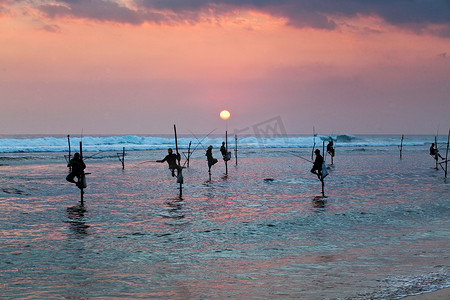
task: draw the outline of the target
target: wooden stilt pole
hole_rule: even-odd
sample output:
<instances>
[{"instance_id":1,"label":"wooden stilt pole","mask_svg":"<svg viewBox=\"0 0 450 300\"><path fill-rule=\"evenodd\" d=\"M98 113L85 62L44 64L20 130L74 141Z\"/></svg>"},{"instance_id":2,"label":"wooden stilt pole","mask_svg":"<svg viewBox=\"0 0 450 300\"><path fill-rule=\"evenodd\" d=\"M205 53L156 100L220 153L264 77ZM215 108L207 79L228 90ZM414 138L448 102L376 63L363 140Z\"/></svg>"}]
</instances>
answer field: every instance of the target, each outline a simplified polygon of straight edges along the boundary
<instances>
[{"instance_id":1,"label":"wooden stilt pole","mask_svg":"<svg viewBox=\"0 0 450 300\"><path fill-rule=\"evenodd\" d=\"M445 160L445 178L447 178L448 170L448 154L449 150L450 134L450 128L449 130L447 144Z\"/></svg>"},{"instance_id":2,"label":"wooden stilt pole","mask_svg":"<svg viewBox=\"0 0 450 300\"><path fill-rule=\"evenodd\" d=\"M123 147L122 159L121 163L122 161L122 169L126 168L125 167L124 161L125 157L125 147Z\"/></svg>"},{"instance_id":3,"label":"wooden stilt pole","mask_svg":"<svg viewBox=\"0 0 450 300\"><path fill-rule=\"evenodd\" d=\"M321 176L320 174L320 179L322 186L322 197L325 197L324 190L324 181L323 174L322 176L323 172L323 169L322 172ZM325 141L323 141L323 147L322 151L324 158L324 163L325 161Z\"/></svg>"},{"instance_id":4,"label":"wooden stilt pole","mask_svg":"<svg viewBox=\"0 0 450 300\"><path fill-rule=\"evenodd\" d=\"M181 181L179 183L179 188L180 192L179 194L180 200L182 197L182 180L179 180L179 176L183 176L180 173L182 172L181 168L178 148L177 135L176 129L176 125L174 123L174 133L175 139L176 151L178 163L177 174L177 181Z\"/></svg>"},{"instance_id":5,"label":"wooden stilt pole","mask_svg":"<svg viewBox=\"0 0 450 300\"><path fill-rule=\"evenodd\" d=\"M228 168L227 164L228 148L227 134L227 130L226 133L226 143L225 147L226 149L225 164L226 171L225 174L228 175Z\"/></svg>"},{"instance_id":6,"label":"wooden stilt pole","mask_svg":"<svg viewBox=\"0 0 450 300\"><path fill-rule=\"evenodd\" d=\"M325 145L325 141L323 141L322 153L323 155L324 160L326 163L326 156Z\"/></svg>"},{"instance_id":7,"label":"wooden stilt pole","mask_svg":"<svg viewBox=\"0 0 450 300\"><path fill-rule=\"evenodd\" d=\"M402 158L402 150L404 137L403 133L401 138L400 153L400 161Z\"/></svg>"},{"instance_id":8,"label":"wooden stilt pole","mask_svg":"<svg viewBox=\"0 0 450 300\"><path fill-rule=\"evenodd\" d=\"M68 142L69 154L69 158L68 156L69 160L70 162L71 156L71 148L70 139L70 135L67 135Z\"/></svg>"},{"instance_id":9,"label":"wooden stilt pole","mask_svg":"<svg viewBox=\"0 0 450 300\"><path fill-rule=\"evenodd\" d=\"M125 167L124 161L125 157L125 147L123 147L123 149L122 153L117 153L118 158L119 160L122 164L122 169L126 168Z\"/></svg>"},{"instance_id":10,"label":"wooden stilt pole","mask_svg":"<svg viewBox=\"0 0 450 300\"><path fill-rule=\"evenodd\" d=\"M79 179L80 182L78 183L80 190L80 203L81 207L84 207L84 182L85 178L84 170ZM83 154L82 147L82 143L80 140L80 160L83 161Z\"/></svg>"},{"instance_id":11,"label":"wooden stilt pole","mask_svg":"<svg viewBox=\"0 0 450 300\"><path fill-rule=\"evenodd\" d=\"M323 178L319 179L321 180L322 190L322 197L325 197L324 190L324 179Z\"/></svg>"},{"instance_id":12,"label":"wooden stilt pole","mask_svg":"<svg viewBox=\"0 0 450 300\"><path fill-rule=\"evenodd\" d=\"M71 150L70 139L70 135L67 135L68 143L69 152L68 157L68 163L70 163L71 157ZM69 170L71 173L71 169L72 169L70 165Z\"/></svg>"},{"instance_id":13,"label":"wooden stilt pole","mask_svg":"<svg viewBox=\"0 0 450 300\"><path fill-rule=\"evenodd\" d=\"M313 128L313 146L311 156L311 160L314 160L314 154L316 142L315 139L317 135L315 132L314 126Z\"/></svg>"},{"instance_id":14,"label":"wooden stilt pole","mask_svg":"<svg viewBox=\"0 0 450 300\"><path fill-rule=\"evenodd\" d=\"M187 163L187 165L188 169L189 168L190 160L191 150L190 152L191 146L191 140L188 147Z\"/></svg>"},{"instance_id":15,"label":"wooden stilt pole","mask_svg":"<svg viewBox=\"0 0 450 300\"><path fill-rule=\"evenodd\" d=\"M437 136L435 136L435 146L436 152L435 156L436 170L438 170L438 147L437 140Z\"/></svg>"},{"instance_id":16,"label":"wooden stilt pole","mask_svg":"<svg viewBox=\"0 0 450 300\"><path fill-rule=\"evenodd\" d=\"M334 165L334 160L335 150L335 146L334 141L333 143L333 147L331 148L332 152L330 153L331 159L331 165ZM332 136L331 138L331 142L330 140L331 143L333 140ZM327 150L328 152L328 149Z\"/></svg>"},{"instance_id":17,"label":"wooden stilt pole","mask_svg":"<svg viewBox=\"0 0 450 300\"><path fill-rule=\"evenodd\" d=\"M236 166L238 165L237 154L238 150L237 149L237 135L235 135L235 151L234 149L235 155L235 162Z\"/></svg>"}]
</instances>

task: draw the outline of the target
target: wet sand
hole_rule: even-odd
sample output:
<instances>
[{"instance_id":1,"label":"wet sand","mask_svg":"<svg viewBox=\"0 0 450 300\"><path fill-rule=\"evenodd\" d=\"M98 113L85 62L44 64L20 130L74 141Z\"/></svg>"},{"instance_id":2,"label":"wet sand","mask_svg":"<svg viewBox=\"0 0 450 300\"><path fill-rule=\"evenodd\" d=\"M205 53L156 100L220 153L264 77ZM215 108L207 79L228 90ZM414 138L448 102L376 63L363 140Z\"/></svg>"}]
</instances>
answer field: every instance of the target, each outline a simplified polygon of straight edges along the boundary
<instances>
[{"instance_id":1,"label":"wet sand","mask_svg":"<svg viewBox=\"0 0 450 300\"><path fill-rule=\"evenodd\" d=\"M409 296L402 299L409 300L433 300L450 299L450 288L446 288L444 289L438 290L434 292L430 292L414 296Z\"/></svg>"}]
</instances>

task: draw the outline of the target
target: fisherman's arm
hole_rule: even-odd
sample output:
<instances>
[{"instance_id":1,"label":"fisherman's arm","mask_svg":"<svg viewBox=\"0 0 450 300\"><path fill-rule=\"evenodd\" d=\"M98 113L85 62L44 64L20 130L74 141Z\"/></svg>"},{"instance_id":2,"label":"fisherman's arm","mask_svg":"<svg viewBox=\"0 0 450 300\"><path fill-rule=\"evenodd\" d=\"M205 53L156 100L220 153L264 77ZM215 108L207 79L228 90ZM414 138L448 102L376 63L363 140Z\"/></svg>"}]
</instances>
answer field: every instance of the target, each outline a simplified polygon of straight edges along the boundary
<instances>
[{"instance_id":1,"label":"fisherman's arm","mask_svg":"<svg viewBox=\"0 0 450 300\"><path fill-rule=\"evenodd\" d=\"M166 161L167 161L168 157L169 156L164 156L166 157L162 160L156 160L156 162L162 163Z\"/></svg>"}]
</instances>

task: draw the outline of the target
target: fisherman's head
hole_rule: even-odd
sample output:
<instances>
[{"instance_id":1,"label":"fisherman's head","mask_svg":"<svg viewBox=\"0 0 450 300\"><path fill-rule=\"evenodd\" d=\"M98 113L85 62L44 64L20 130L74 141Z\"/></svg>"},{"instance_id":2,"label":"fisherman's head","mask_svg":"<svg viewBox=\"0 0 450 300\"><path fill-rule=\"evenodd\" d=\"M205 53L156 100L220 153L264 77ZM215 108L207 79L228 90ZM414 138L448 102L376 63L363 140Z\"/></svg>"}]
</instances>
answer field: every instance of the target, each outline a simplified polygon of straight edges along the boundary
<instances>
[{"instance_id":1,"label":"fisherman's head","mask_svg":"<svg viewBox=\"0 0 450 300\"><path fill-rule=\"evenodd\" d=\"M222 142L222 145L225 145L225 142Z\"/></svg>"},{"instance_id":2,"label":"fisherman's head","mask_svg":"<svg viewBox=\"0 0 450 300\"><path fill-rule=\"evenodd\" d=\"M209 149L213 149L213 146L211 145L207 148Z\"/></svg>"},{"instance_id":3,"label":"fisherman's head","mask_svg":"<svg viewBox=\"0 0 450 300\"><path fill-rule=\"evenodd\" d=\"M171 154L172 154L173 151L172 148L168 148L168 153Z\"/></svg>"},{"instance_id":4,"label":"fisherman's head","mask_svg":"<svg viewBox=\"0 0 450 300\"><path fill-rule=\"evenodd\" d=\"M80 157L80 155L77 151L74 155L74 159L79 159Z\"/></svg>"},{"instance_id":5,"label":"fisherman's head","mask_svg":"<svg viewBox=\"0 0 450 300\"><path fill-rule=\"evenodd\" d=\"M315 152L316 155L319 155L320 154L320 150L318 149L316 149Z\"/></svg>"}]
</instances>

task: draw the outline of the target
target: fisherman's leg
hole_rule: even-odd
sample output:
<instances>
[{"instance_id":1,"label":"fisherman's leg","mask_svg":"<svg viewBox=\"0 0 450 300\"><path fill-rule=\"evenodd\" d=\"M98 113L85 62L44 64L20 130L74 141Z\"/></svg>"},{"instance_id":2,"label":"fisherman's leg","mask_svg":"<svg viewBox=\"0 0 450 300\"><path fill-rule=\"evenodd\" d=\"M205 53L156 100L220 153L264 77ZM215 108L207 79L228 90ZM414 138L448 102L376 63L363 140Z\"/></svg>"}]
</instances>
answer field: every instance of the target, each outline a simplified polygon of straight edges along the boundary
<instances>
[{"instance_id":1,"label":"fisherman's leg","mask_svg":"<svg viewBox=\"0 0 450 300\"><path fill-rule=\"evenodd\" d=\"M82 184L81 175L76 175L77 179L76 186L77 184L77 187L81 188Z\"/></svg>"},{"instance_id":2,"label":"fisherman's leg","mask_svg":"<svg viewBox=\"0 0 450 300\"><path fill-rule=\"evenodd\" d=\"M71 173L69 173L66 177L66 179L67 181L72 183L76 183L74 180L75 174Z\"/></svg>"}]
</instances>

